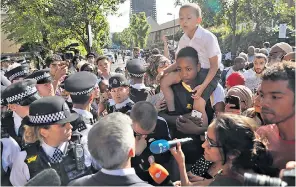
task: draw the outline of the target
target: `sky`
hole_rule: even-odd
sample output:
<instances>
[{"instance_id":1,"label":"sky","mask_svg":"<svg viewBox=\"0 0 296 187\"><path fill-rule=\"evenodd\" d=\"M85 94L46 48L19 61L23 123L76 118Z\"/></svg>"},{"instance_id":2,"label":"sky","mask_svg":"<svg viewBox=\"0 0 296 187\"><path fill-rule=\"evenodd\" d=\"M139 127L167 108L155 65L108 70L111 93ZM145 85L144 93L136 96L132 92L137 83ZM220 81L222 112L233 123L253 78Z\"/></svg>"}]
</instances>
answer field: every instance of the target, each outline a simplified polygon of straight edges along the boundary
<instances>
[{"instance_id":1,"label":"sky","mask_svg":"<svg viewBox=\"0 0 296 187\"><path fill-rule=\"evenodd\" d=\"M116 32L121 32L123 29L128 27L129 25L130 0L126 0L126 2L120 5L119 11L118 12L122 15L120 16L108 16L108 20L110 27L110 31L111 33ZM171 13L175 14L175 18L179 17L178 11L179 11L180 6L175 7L174 2L176 1L174 0L156 0L157 14L157 20L158 24L161 24L165 22L170 21L174 19L174 15L167 15L167 13Z\"/></svg>"}]
</instances>

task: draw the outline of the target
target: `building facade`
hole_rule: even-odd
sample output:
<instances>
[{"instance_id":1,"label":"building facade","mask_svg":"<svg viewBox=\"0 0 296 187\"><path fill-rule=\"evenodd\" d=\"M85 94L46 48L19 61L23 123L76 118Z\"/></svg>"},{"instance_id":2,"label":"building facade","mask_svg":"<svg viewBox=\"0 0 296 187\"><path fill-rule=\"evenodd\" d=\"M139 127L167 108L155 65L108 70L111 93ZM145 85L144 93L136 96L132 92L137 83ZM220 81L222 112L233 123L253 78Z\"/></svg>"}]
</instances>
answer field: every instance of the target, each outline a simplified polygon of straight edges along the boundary
<instances>
[{"instance_id":1,"label":"building facade","mask_svg":"<svg viewBox=\"0 0 296 187\"><path fill-rule=\"evenodd\" d=\"M147 17L151 17L155 20L157 20L156 2L156 0L130 0L130 15L142 12L145 12L146 16Z\"/></svg>"}]
</instances>

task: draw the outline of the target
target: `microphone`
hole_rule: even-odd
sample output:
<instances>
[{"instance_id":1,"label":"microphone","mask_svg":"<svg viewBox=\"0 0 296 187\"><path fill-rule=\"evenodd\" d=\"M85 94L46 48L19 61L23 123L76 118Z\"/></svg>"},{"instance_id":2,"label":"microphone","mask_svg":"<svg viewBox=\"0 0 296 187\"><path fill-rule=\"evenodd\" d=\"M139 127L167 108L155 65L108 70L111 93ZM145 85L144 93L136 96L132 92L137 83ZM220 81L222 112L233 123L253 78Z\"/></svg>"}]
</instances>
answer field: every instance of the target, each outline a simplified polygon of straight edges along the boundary
<instances>
[{"instance_id":1,"label":"microphone","mask_svg":"<svg viewBox=\"0 0 296 187\"><path fill-rule=\"evenodd\" d=\"M46 169L37 174L37 175L28 181L24 186L61 186L61 181L59 176L56 171L56 170L49 168L51 169Z\"/></svg>"},{"instance_id":2,"label":"microphone","mask_svg":"<svg viewBox=\"0 0 296 187\"><path fill-rule=\"evenodd\" d=\"M170 179L168 171L162 166L161 165L156 163L152 163L148 170L150 175L155 182L160 185L165 186L174 186L172 181Z\"/></svg>"},{"instance_id":3,"label":"microphone","mask_svg":"<svg viewBox=\"0 0 296 187\"><path fill-rule=\"evenodd\" d=\"M183 139L178 139L169 141L161 139L162 140L157 140L151 143L150 146L150 151L154 154L159 154L167 152L169 149L176 146L179 141L182 144L189 142L193 140L192 138L181 138Z\"/></svg>"}]
</instances>

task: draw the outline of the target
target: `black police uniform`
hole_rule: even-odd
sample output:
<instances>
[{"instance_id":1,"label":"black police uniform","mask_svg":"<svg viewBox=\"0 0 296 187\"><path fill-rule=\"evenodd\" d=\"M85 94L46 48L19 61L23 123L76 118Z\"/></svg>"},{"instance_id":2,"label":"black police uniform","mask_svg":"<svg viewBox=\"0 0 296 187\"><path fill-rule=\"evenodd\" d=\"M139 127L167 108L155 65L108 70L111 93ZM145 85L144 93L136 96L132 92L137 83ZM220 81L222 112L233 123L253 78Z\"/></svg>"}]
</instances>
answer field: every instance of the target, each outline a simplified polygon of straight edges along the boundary
<instances>
[{"instance_id":1,"label":"black police uniform","mask_svg":"<svg viewBox=\"0 0 296 187\"><path fill-rule=\"evenodd\" d=\"M134 102L128 98L121 104L110 105L110 103L108 103L106 109L108 113L119 112L130 115L129 114L131 110L134 105ZM123 75L119 73L115 73L109 80L109 89L116 88L123 86L129 86L129 84L127 80ZM117 107L118 106L120 107Z\"/></svg>"},{"instance_id":2,"label":"black police uniform","mask_svg":"<svg viewBox=\"0 0 296 187\"><path fill-rule=\"evenodd\" d=\"M19 185L19 179L14 177L20 168L25 169L24 164L27 165L30 176L25 176L32 178L45 169L52 168L56 170L61 179L62 185L67 185L71 181L86 175L91 174L90 166L86 166L85 150L80 141L81 134L72 134L72 140L63 143L57 148L46 146L56 150L51 157L50 157L42 143L38 141L26 147L22 150L26 152L26 156L24 160L16 160L11 172L11 175L10 179L13 185ZM34 127L35 126L47 126L55 124L64 124L69 123L77 119L79 115L75 113L71 113L69 108L64 99L58 96L48 96L40 99L32 103L30 106L29 116L26 116L23 120L24 124ZM23 172L24 175L26 172Z\"/></svg>"},{"instance_id":3,"label":"black police uniform","mask_svg":"<svg viewBox=\"0 0 296 187\"><path fill-rule=\"evenodd\" d=\"M141 154L141 155L133 157L131 161L132 165L132 166L135 170L137 175L143 180L149 182L147 183L154 185L158 185L153 180L150 175L148 171L150 164L148 160L149 156L153 155L155 159L155 162L163 166L167 166L172 156L170 152L168 152L161 154L155 154L151 153L150 148L149 150L150 145L153 141L163 139L167 140L171 140L171 137L169 129L167 123L165 119L161 117L158 117L157 122L155 128L153 132L147 136L146 141L147 139L147 146Z\"/></svg>"},{"instance_id":4,"label":"black police uniform","mask_svg":"<svg viewBox=\"0 0 296 187\"><path fill-rule=\"evenodd\" d=\"M30 105L33 101L40 99L40 97L37 92L37 90L35 86L36 84L36 80L31 79L27 79L19 82L14 83L10 85L3 91L2 96L2 100L5 104L3 105L10 104L17 104L22 106L26 106ZM23 141L22 134L23 136L23 125L21 125L18 131L17 135L15 131L15 126L13 116L13 112L11 111L1 112L1 121L2 127L4 132L9 134L10 136L14 138L21 148L25 145Z\"/></svg>"},{"instance_id":5,"label":"black police uniform","mask_svg":"<svg viewBox=\"0 0 296 187\"><path fill-rule=\"evenodd\" d=\"M30 73L29 67L25 65L21 65L21 66L16 67L12 69L9 71L8 71L4 74L10 82L11 82L16 79L23 78L27 77Z\"/></svg>"},{"instance_id":6,"label":"black police uniform","mask_svg":"<svg viewBox=\"0 0 296 187\"><path fill-rule=\"evenodd\" d=\"M145 61L142 59L133 59L128 61L126 67L129 75L131 79L135 78L140 79L138 78L143 78L146 71L145 65L144 67ZM135 103L139 101L146 101L148 94L151 90L151 88L145 86L144 81L144 79L142 83L143 84L132 85L130 85L130 99L134 101ZM139 87L137 87L137 85L141 86Z\"/></svg>"},{"instance_id":7,"label":"black police uniform","mask_svg":"<svg viewBox=\"0 0 296 187\"><path fill-rule=\"evenodd\" d=\"M68 77L64 82L64 87L67 92L69 92L72 99L73 104L75 104L75 100L85 99L83 98L88 97L89 97L92 92L94 89L98 89L97 84L97 77L92 73L86 71L82 71L68 76ZM97 120L97 115L95 116L91 114L91 111L81 110L73 108L72 107L72 112L75 112L79 114L79 118L72 123L73 129L86 135L87 135L88 131L91 127L98 119Z\"/></svg>"}]
</instances>

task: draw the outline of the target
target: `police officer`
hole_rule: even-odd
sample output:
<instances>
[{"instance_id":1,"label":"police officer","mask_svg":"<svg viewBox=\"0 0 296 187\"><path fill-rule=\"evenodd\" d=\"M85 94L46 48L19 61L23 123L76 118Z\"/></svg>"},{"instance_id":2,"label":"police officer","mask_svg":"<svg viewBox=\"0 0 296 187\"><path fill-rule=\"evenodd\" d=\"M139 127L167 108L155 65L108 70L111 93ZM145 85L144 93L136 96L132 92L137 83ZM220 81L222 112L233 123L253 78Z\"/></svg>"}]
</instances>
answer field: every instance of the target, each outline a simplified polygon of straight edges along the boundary
<instances>
[{"instance_id":1,"label":"police officer","mask_svg":"<svg viewBox=\"0 0 296 187\"><path fill-rule=\"evenodd\" d=\"M3 91L2 96L3 102L8 105L8 111L2 113L1 116L2 129L6 131L10 136L14 138L21 148L24 146L24 142L22 140L23 128L21 123L22 119L29 114L29 105L34 101L40 99L40 97L35 86L37 81L32 79L28 79L18 82L14 83L10 85Z\"/></svg>"},{"instance_id":2,"label":"police officer","mask_svg":"<svg viewBox=\"0 0 296 187\"><path fill-rule=\"evenodd\" d=\"M31 178L37 175L38 173L47 168L52 168L56 170L61 179L62 185L67 185L70 181L88 174L90 173L89 167L91 163L88 151L84 149L80 142L80 136L75 136L76 140L73 142L70 138L74 139L74 133L72 136L72 127L70 123L78 118L78 114L69 112L70 110L64 99L59 96L50 96L39 99L30 105L30 109L29 115L24 118L23 122L25 125L24 140L29 143L31 143L30 146L24 148L17 156L11 171L10 178L11 184L15 186L23 186Z\"/></svg>"},{"instance_id":3,"label":"police officer","mask_svg":"<svg viewBox=\"0 0 296 187\"><path fill-rule=\"evenodd\" d=\"M11 62L11 60L9 56L2 56L1 59L1 72L6 73L9 66Z\"/></svg>"},{"instance_id":4,"label":"police officer","mask_svg":"<svg viewBox=\"0 0 296 187\"><path fill-rule=\"evenodd\" d=\"M115 105L107 104L107 106L106 108L108 113L117 112L121 112L125 114L129 114L129 113L132 108L134 104L134 103L129 97L130 90L128 81L127 80L124 75L120 74L114 74L109 80L109 88L111 96L115 103Z\"/></svg>"},{"instance_id":5,"label":"police officer","mask_svg":"<svg viewBox=\"0 0 296 187\"><path fill-rule=\"evenodd\" d=\"M132 85L131 83L130 94L130 99L134 101L135 103L139 101L144 101L146 100L148 95L151 90L150 88L145 86L144 81L144 77L146 70L145 66L144 65L145 63L143 59L132 59L127 62L127 66L126 66Z\"/></svg>"},{"instance_id":6,"label":"police officer","mask_svg":"<svg viewBox=\"0 0 296 187\"><path fill-rule=\"evenodd\" d=\"M24 66L20 65L8 71L4 74L11 83L12 83L23 80L26 77L30 74L29 68L28 66Z\"/></svg>"},{"instance_id":7,"label":"police officer","mask_svg":"<svg viewBox=\"0 0 296 187\"><path fill-rule=\"evenodd\" d=\"M35 79L37 82L36 87L40 96L44 97L49 96L54 96L54 90L52 82L52 79L50 73L49 74L50 70L48 67L48 69L44 69L35 71L30 75L25 78L28 79Z\"/></svg>"},{"instance_id":8,"label":"police officer","mask_svg":"<svg viewBox=\"0 0 296 187\"><path fill-rule=\"evenodd\" d=\"M80 118L72 124L74 128L74 130L76 130L82 134L83 136L87 136L89 131L92 126L96 121L97 120L91 112L91 105L97 93L95 92L99 92L99 88L97 82L97 77L92 73L86 71L82 71L71 75L64 81L64 87L66 91L70 93L71 100L73 105L72 110L80 115Z\"/></svg>"},{"instance_id":9,"label":"police officer","mask_svg":"<svg viewBox=\"0 0 296 187\"><path fill-rule=\"evenodd\" d=\"M9 179L10 172L14 161L15 156L20 152L20 148L17 142L12 138L1 124L2 122L2 117L1 120L0 126L2 127L1 130L1 160L2 158L1 167L1 185L4 186L9 186L11 185ZM5 113L5 109L3 106L7 105L6 104L4 99L1 99L1 115ZM3 93L3 92L6 87L1 86L1 93ZM8 124L12 126L13 126L13 122L12 124Z\"/></svg>"}]
</instances>

